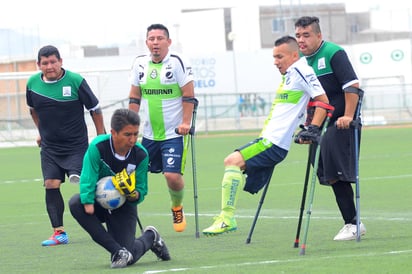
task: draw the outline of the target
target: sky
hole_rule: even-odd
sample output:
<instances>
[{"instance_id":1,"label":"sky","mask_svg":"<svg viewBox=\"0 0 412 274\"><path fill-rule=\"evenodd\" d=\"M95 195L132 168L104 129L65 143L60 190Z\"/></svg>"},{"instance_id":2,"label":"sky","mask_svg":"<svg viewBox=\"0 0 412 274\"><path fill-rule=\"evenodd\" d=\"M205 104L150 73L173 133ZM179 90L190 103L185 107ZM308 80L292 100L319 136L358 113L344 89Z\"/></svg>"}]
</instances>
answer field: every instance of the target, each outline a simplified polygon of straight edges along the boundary
<instances>
[{"instance_id":1,"label":"sky","mask_svg":"<svg viewBox=\"0 0 412 274\"><path fill-rule=\"evenodd\" d=\"M322 0L258 0L250 1L228 0L178 0L174 1L166 0L149 1L135 0L120 0L116 1L108 0L73 0L64 2L48 0L12 0L7 2L7 6L2 8L0 19L0 28L12 28L25 33L62 40L68 40L75 44L90 45L100 45L109 46L116 43L130 43L134 40L144 37L146 27L152 23L160 22L172 28L179 23L180 9L203 8L229 6L233 7L249 5L291 5L321 3L346 2L347 12L356 12L380 9L393 9L412 8L412 4L402 0L394 0L390 1L384 0L341 0ZM194 22L193 30L196 31L196 24L207 24L207 22Z\"/></svg>"}]
</instances>

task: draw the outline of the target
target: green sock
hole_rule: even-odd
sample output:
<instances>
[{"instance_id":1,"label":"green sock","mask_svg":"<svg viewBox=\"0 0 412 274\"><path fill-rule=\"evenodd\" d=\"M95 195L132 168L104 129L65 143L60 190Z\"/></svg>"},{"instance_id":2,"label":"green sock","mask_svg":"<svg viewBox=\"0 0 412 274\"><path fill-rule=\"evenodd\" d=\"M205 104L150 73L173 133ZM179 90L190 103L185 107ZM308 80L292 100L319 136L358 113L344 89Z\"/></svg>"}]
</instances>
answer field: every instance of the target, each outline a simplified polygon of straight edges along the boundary
<instances>
[{"instance_id":1,"label":"green sock","mask_svg":"<svg viewBox=\"0 0 412 274\"><path fill-rule=\"evenodd\" d=\"M244 181L244 177L239 167L235 166L227 166L225 169L223 178L222 183L222 195L221 214L227 217L231 218L234 216L234 212L236 208L236 204L239 192L239 188L240 188Z\"/></svg>"},{"instance_id":2,"label":"green sock","mask_svg":"<svg viewBox=\"0 0 412 274\"><path fill-rule=\"evenodd\" d=\"M169 189L169 191L171 199L172 208L175 207L181 206L183 201L184 191L184 189L180 190L181 191L176 191Z\"/></svg>"}]
</instances>

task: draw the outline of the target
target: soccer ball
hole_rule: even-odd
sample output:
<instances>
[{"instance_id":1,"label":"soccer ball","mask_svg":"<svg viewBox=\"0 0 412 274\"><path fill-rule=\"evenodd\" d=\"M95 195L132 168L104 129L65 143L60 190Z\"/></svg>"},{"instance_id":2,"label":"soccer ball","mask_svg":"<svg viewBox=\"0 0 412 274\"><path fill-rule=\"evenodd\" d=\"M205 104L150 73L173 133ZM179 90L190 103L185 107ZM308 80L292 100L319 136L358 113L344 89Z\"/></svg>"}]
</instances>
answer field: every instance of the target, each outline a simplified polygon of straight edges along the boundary
<instances>
[{"instance_id":1,"label":"soccer ball","mask_svg":"<svg viewBox=\"0 0 412 274\"><path fill-rule=\"evenodd\" d=\"M118 208L124 204L126 200L125 196L120 193L115 187L113 184L112 180L112 176L102 177L97 183L96 194L96 200L102 207L106 209L113 210Z\"/></svg>"}]
</instances>

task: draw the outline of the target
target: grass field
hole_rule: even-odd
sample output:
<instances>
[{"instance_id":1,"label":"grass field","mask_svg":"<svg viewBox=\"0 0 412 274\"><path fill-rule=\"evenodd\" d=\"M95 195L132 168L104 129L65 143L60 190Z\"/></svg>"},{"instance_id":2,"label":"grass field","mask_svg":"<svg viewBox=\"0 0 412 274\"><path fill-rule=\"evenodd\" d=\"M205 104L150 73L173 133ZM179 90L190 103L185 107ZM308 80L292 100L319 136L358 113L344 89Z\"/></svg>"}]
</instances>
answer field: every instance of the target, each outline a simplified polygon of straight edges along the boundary
<instances>
[{"instance_id":1,"label":"grass field","mask_svg":"<svg viewBox=\"0 0 412 274\"><path fill-rule=\"evenodd\" d=\"M161 273L165 272L212 273L412 273L412 218L411 195L412 167L410 163L412 156L412 127L397 128L365 128L363 132L360 165L361 201L361 217L368 231L361 241L339 242L331 240L343 224L330 188L316 184L315 194L305 256L300 256L298 248L293 248L299 212L307 155L307 147L293 144L288 157L276 169L250 244L245 243L261 194L253 195L241 191L237 211L238 231L214 237L195 237L195 229L192 176L190 158L187 165L185 207L188 224L187 230L179 234L172 230L169 198L162 175L149 175L149 193L145 201L139 208L140 218L144 226L153 225L157 227L168 245L173 260L166 262L157 261L155 255L149 252L134 265L122 270L110 270L109 253L93 242L72 218L66 205L65 226L70 238L70 245L43 248L40 243L52 234L45 206L39 161L39 149L34 147L0 149L1 172L0 191L0 209L1 213L0 232L0 273L110 273L114 271L125 273ZM239 133L230 135L196 136L196 147L199 217L200 231L211 224L220 207L220 185L223 169L223 158L235 148L251 140L257 134ZM62 188L66 204L72 194L78 192L78 186L66 183Z\"/></svg>"}]
</instances>

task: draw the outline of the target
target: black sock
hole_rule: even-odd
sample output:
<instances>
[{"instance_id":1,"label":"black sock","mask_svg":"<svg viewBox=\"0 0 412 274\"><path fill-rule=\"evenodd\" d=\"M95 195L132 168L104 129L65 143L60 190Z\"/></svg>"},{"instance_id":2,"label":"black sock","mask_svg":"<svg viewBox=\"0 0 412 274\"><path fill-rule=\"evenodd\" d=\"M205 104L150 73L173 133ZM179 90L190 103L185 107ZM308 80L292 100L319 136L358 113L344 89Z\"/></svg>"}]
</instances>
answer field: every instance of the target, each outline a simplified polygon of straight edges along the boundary
<instances>
[{"instance_id":1,"label":"black sock","mask_svg":"<svg viewBox=\"0 0 412 274\"><path fill-rule=\"evenodd\" d=\"M64 201L60 191L60 189L46 189L45 194L45 198L47 211L53 228L55 228L63 226L63 215L65 206L64 205Z\"/></svg>"},{"instance_id":2,"label":"black sock","mask_svg":"<svg viewBox=\"0 0 412 274\"><path fill-rule=\"evenodd\" d=\"M354 219L356 225L356 210L354 200L354 194L351 183L342 181L337 181L336 183L332 184L332 186L336 199L336 201L340 210L342 216L344 220L345 224L353 223Z\"/></svg>"}]
</instances>

